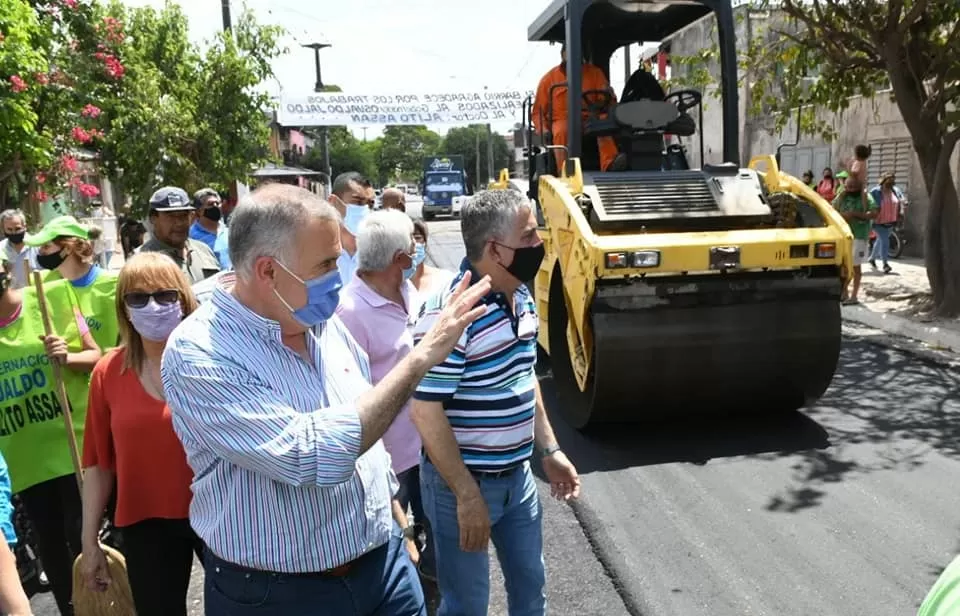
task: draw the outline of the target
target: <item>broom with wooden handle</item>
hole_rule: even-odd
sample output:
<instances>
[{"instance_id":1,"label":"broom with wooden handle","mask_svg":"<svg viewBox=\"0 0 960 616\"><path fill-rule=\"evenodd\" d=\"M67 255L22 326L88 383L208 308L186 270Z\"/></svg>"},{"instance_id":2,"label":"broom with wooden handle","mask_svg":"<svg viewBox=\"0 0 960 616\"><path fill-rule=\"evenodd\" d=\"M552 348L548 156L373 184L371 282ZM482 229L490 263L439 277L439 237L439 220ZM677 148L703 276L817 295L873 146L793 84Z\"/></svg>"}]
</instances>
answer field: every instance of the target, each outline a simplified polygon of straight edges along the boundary
<instances>
[{"instance_id":1,"label":"broom with wooden handle","mask_svg":"<svg viewBox=\"0 0 960 616\"><path fill-rule=\"evenodd\" d=\"M73 565L72 599L75 616L136 616L124 558L120 552L110 547L101 544L107 564L111 582L104 590L91 591L86 585L81 574L82 555L78 556ZM62 377L60 364L54 361L50 362L56 388L56 392L62 409L68 444L79 490L82 498L82 471L78 446L75 434L71 409L65 383ZM46 337L54 334L46 301L41 273L34 270L32 274Z\"/></svg>"}]
</instances>

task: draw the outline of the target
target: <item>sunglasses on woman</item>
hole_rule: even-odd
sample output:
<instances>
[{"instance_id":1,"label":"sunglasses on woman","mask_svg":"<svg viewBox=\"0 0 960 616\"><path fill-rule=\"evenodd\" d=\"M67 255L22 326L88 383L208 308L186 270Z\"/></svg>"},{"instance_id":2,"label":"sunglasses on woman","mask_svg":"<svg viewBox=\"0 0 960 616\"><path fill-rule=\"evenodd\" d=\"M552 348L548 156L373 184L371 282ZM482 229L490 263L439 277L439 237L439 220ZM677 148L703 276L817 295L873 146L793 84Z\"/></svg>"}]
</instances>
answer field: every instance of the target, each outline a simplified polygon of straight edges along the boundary
<instances>
[{"instance_id":1,"label":"sunglasses on woman","mask_svg":"<svg viewBox=\"0 0 960 616\"><path fill-rule=\"evenodd\" d=\"M134 292L128 293L124 295L124 301L127 306L133 308L144 308L152 297L158 305L170 305L179 301L180 297L179 291L175 289L168 289L166 290L160 290L152 293Z\"/></svg>"}]
</instances>

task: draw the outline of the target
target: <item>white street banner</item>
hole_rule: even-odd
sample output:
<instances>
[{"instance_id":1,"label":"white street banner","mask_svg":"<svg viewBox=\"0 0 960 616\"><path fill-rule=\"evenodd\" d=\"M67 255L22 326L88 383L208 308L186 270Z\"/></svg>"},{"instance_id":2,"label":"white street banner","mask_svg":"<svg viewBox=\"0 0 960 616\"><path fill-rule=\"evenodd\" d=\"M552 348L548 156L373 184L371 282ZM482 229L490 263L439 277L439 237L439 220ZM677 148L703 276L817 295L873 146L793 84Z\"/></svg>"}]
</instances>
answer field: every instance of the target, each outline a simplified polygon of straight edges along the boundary
<instances>
[{"instance_id":1,"label":"white street banner","mask_svg":"<svg viewBox=\"0 0 960 616\"><path fill-rule=\"evenodd\" d=\"M484 91L463 93L377 94L355 94L336 92L281 96L278 111L278 123L283 126L344 126L466 124L521 120L523 101L533 92L509 91Z\"/></svg>"}]
</instances>

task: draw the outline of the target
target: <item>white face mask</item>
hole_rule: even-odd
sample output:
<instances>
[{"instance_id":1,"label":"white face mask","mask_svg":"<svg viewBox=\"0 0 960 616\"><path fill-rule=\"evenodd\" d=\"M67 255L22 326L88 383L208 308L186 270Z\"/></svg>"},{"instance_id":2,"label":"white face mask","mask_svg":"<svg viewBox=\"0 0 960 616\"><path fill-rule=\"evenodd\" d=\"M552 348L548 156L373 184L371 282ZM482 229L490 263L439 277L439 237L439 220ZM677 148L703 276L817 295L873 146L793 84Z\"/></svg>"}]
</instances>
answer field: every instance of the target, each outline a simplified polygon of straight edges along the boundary
<instances>
[{"instance_id":1,"label":"white face mask","mask_svg":"<svg viewBox=\"0 0 960 616\"><path fill-rule=\"evenodd\" d=\"M344 206L345 210L343 225L354 236L358 235L360 225L370 212L370 208L364 204L348 204L340 200Z\"/></svg>"}]
</instances>

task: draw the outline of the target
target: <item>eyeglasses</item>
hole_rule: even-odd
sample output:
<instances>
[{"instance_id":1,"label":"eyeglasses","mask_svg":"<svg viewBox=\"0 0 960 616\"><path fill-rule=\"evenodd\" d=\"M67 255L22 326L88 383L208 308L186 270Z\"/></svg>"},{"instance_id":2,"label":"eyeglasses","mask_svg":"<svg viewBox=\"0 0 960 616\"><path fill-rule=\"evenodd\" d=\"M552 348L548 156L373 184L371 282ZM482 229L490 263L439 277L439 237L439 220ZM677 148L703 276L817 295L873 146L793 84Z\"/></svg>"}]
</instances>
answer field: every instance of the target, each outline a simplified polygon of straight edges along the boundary
<instances>
[{"instance_id":1,"label":"eyeglasses","mask_svg":"<svg viewBox=\"0 0 960 616\"><path fill-rule=\"evenodd\" d=\"M164 305L170 305L179 301L180 297L179 291L175 289L159 290L152 293L132 292L124 295L124 301L127 306L133 308L144 308L152 297L157 304Z\"/></svg>"}]
</instances>

